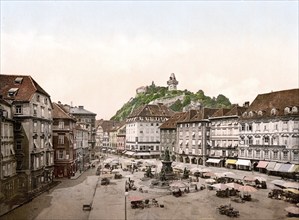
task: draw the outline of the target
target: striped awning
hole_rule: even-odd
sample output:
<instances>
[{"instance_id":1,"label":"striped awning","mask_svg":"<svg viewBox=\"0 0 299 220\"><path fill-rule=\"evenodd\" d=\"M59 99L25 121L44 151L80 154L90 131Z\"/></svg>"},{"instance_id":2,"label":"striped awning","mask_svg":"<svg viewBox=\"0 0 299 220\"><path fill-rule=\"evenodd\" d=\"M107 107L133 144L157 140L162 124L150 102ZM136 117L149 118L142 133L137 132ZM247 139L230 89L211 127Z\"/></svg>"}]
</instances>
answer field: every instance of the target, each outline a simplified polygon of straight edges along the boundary
<instances>
[{"instance_id":1,"label":"striped awning","mask_svg":"<svg viewBox=\"0 0 299 220\"><path fill-rule=\"evenodd\" d=\"M266 168L269 162L270 161L259 161L259 164L258 162L257 168Z\"/></svg>"},{"instance_id":2,"label":"striped awning","mask_svg":"<svg viewBox=\"0 0 299 220\"><path fill-rule=\"evenodd\" d=\"M276 163L275 168L274 166L274 171L278 171L283 164L281 163Z\"/></svg>"},{"instance_id":3,"label":"striped awning","mask_svg":"<svg viewBox=\"0 0 299 220\"><path fill-rule=\"evenodd\" d=\"M129 151L128 151L124 154L129 155L131 156L135 154L135 152Z\"/></svg>"},{"instance_id":4,"label":"striped awning","mask_svg":"<svg viewBox=\"0 0 299 220\"><path fill-rule=\"evenodd\" d=\"M299 172L299 164L292 164L292 165L288 171L289 172Z\"/></svg>"},{"instance_id":5,"label":"striped awning","mask_svg":"<svg viewBox=\"0 0 299 220\"><path fill-rule=\"evenodd\" d=\"M209 163L216 163L216 164L220 162L222 160L220 159L209 158L206 162Z\"/></svg>"},{"instance_id":6,"label":"striped awning","mask_svg":"<svg viewBox=\"0 0 299 220\"><path fill-rule=\"evenodd\" d=\"M236 165L251 166L251 161L250 160L238 159L238 162L237 160Z\"/></svg>"},{"instance_id":7,"label":"striped awning","mask_svg":"<svg viewBox=\"0 0 299 220\"><path fill-rule=\"evenodd\" d=\"M281 172L288 172L288 171L292 165L293 164L282 164L279 169L278 171Z\"/></svg>"},{"instance_id":8,"label":"striped awning","mask_svg":"<svg viewBox=\"0 0 299 220\"><path fill-rule=\"evenodd\" d=\"M151 155L150 152L137 152L133 155L136 156L150 156Z\"/></svg>"},{"instance_id":9,"label":"striped awning","mask_svg":"<svg viewBox=\"0 0 299 220\"><path fill-rule=\"evenodd\" d=\"M150 152L150 155L160 155L160 152Z\"/></svg>"},{"instance_id":10,"label":"striped awning","mask_svg":"<svg viewBox=\"0 0 299 220\"><path fill-rule=\"evenodd\" d=\"M269 162L266 168L268 171L273 171L276 164L276 162Z\"/></svg>"},{"instance_id":11,"label":"striped awning","mask_svg":"<svg viewBox=\"0 0 299 220\"><path fill-rule=\"evenodd\" d=\"M236 164L237 160L235 159L227 159L225 163L228 164Z\"/></svg>"}]
</instances>

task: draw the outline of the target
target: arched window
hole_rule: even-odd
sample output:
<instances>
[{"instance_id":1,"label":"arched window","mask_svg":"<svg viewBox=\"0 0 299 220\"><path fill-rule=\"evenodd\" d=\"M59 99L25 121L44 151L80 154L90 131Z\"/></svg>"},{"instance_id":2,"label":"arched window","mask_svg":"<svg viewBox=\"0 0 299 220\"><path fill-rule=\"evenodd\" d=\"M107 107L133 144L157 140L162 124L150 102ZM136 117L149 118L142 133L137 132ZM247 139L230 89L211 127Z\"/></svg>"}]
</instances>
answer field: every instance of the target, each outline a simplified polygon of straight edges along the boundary
<instances>
[{"instance_id":1,"label":"arched window","mask_svg":"<svg viewBox=\"0 0 299 220\"><path fill-rule=\"evenodd\" d=\"M277 113L277 109L273 108L271 111L271 115L276 115Z\"/></svg>"},{"instance_id":2,"label":"arched window","mask_svg":"<svg viewBox=\"0 0 299 220\"><path fill-rule=\"evenodd\" d=\"M263 111L261 110L259 110L258 113L259 116L262 116L263 115Z\"/></svg>"},{"instance_id":3,"label":"arched window","mask_svg":"<svg viewBox=\"0 0 299 220\"><path fill-rule=\"evenodd\" d=\"M290 112L290 108L288 107L287 106L284 110L284 114L289 114Z\"/></svg>"},{"instance_id":4,"label":"arched window","mask_svg":"<svg viewBox=\"0 0 299 220\"><path fill-rule=\"evenodd\" d=\"M248 117L253 117L254 113L253 111L250 111L248 115L250 116Z\"/></svg>"},{"instance_id":5,"label":"arched window","mask_svg":"<svg viewBox=\"0 0 299 220\"><path fill-rule=\"evenodd\" d=\"M292 106L292 113L298 113L298 109L295 105L293 108Z\"/></svg>"}]
</instances>

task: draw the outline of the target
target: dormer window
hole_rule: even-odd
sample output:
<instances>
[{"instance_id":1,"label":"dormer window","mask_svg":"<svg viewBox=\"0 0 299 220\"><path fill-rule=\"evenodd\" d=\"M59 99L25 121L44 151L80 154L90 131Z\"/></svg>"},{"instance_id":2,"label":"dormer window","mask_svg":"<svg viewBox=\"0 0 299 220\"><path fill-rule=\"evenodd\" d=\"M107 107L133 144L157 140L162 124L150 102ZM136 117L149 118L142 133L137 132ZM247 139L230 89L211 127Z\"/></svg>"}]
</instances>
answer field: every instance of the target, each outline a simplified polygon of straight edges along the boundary
<instances>
[{"instance_id":1,"label":"dormer window","mask_svg":"<svg viewBox=\"0 0 299 220\"><path fill-rule=\"evenodd\" d=\"M259 110L258 113L259 116L262 116L263 115L263 111Z\"/></svg>"},{"instance_id":2,"label":"dormer window","mask_svg":"<svg viewBox=\"0 0 299 220\"><path fill-rule=\"evenodd\" d=\"M250 111L248 115L250 116L248 117L253 117L254 114L253 111Z\"/></svg>"},{"instance_id":3,"label":"dormer window","mask_svg":"<svg viewBox=\"0 0 299 220\"><path fill-rule=\"evenodd\" d=\"M288 107L287 106L284 110L284 114L289 114L291 111L292 110Z\"/></svg>"},{"instance_id":4,"label":"dormer window","mask_svg":"<svg viewBox=\"0 0 299 220\"><path fill-rule=\"evenodd\" d=\"M273 116L277 114L277 111L274 107L271 111L271 115Z\"/></svg>"},{"instance_id":5,"label":"dormer window","mask_svg":"<svg viewBox=\"0 0 299 220\"><path fill-rule=\"evenodd\" d=\"M247 117L247 112L245 112L241 115L244 117Z\"/></svg>"},{"instance_id":6,"label":"dormer window","mask_svg":"<svg viewBox=\"0 0 299 220\"><path fill-rule=\"evenodd\" d=\"M11 88L10 90L9 88L8 95L10 97L15 96L17 94L18 90L18 88Z\"/></svg>"},{"instance_id":7,"label":"dormer window","mask_svg":"<svg viewBox=\"0 0 299 220\"><path fill-rule=\"evenodd\" d=\"M294 106L293 108L292 106L292 113L298 113L298 107Z\"/></svg>"},{"instance_id":8,"label":"dormer window","mask_svg":"<svg viewBox=\"0 0 299 220\"><path fill-rule=\"evenodd\" d=\"M21 84L23 79L23 77L17 77L15 80L15 84Z\"/></svg>"}]
</instances>

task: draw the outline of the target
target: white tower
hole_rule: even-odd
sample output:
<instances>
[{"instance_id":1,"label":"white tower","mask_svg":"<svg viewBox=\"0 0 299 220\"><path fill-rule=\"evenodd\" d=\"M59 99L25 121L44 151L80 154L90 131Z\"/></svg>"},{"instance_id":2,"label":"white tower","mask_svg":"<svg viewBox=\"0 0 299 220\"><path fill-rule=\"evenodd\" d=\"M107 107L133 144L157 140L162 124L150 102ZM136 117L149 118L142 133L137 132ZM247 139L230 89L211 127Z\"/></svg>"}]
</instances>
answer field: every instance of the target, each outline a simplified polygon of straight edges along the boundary
<instances>
[{"instance_id":1,"label":"white tower","mask_svg":"<svg viewBox=\"0 0 299 220\"><path fill-rule=\"evenodd\" d=\"M170 75L168 82L167 80L168 90L170 91L177 90L178 81L176 80L175 75L174 73L171 73L171 77Z\"/></svg>"}]
</instances>

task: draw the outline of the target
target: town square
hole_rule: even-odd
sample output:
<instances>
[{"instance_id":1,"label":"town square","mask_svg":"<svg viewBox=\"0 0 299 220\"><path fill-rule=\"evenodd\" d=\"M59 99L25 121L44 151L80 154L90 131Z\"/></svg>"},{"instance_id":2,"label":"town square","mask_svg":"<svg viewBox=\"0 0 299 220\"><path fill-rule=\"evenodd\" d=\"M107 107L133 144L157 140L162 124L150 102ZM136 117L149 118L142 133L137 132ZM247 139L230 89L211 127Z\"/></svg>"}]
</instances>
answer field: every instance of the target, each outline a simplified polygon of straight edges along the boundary
<instances>
[{"instance_id":1,"label":"town square","mask_svg":"<svg viewBox=\"0 0 299 220\"><path fill-rule=\"evenodd\" d=\"M207 189L206 187L214 184L207 184L207 178L199 178L198 183L193 176L193 181L185 179L181 180L173 181L174 183L182 181L186 185L178 186L183 190L189 186L189 192L185 192L179 197L175 197L172 192L171 188L154 188L150 187L149 180L144 180L144 172L136 170L134 173L117 168L118 172L124 177L115 180L112 174L109 185L101 185L101 179L105 178L105 174L96 175L96 171L100 166L104 167L105 162L117 161L122 167L126 164L132 164L132 159L117 157L113 155L109 155L103 162L97 162L96 167L88 169L82 176L72 180L62 180L62 183L48 192L43 193L40 197L36 198L30 203L23 206L4 217L4 219L17 219L21 218L36 219L124 219L125 212L127 212L126 219L230 219L230 217L220 214L217 208L223 205L229 205L239 211L239 218L244 219L288 219L285 208L292 206L292 203L282 200L274 199L268 197L268 193L278 186L270 182L281 179L273 176L269 176L255 172L237 171L233 171L223 168L208 167L209 171L214 173L226 173L230 171L242 178L243 176L264 178L267 183L267 189L257 189L257 191L250 193L252 197L250 201L237 202L237 196L220 197L216 196L217 188ZM152 168L153 174L161 169L161 161L149 159L144 162L156 168ZM141 208L131 208L131 202L137 200L150 200L149 205ZM135 190L129 190L127 195L125 195L125 182L130 180L134 182ZM83 204L91 204L91 209L87 211L83 210ZM202 166L193 165L188 167L189 170L196 169L200 170ZM72 186L67 186L72 181L77 181L81 181ZM159 206L154 206L151 202L154 198L157 202ZM176 163L174 167L185 166L181 163ZM197 191L194 187L195 183L198 187ZM144 192L139 192L141 187ZM205 186L203 190L200 186ZM163 205L162 209L159 205Z\"/></svg>"},{"instance_id":2,"label":"town square","mask_svg":"<svg viewBox=\"0 0 299 220\"><path fill-rule=\"evenodd\" d=\"M0 48L0 219L11 220L78 219L93 220L133 220L162 219L166 220L225 219L299 219L299 104L298 1L210 1L206 0L184 1L119 1L85 1L81 0L59 1L12 1L0 0L1 37Z\"/></svg>"}]
</instances>

